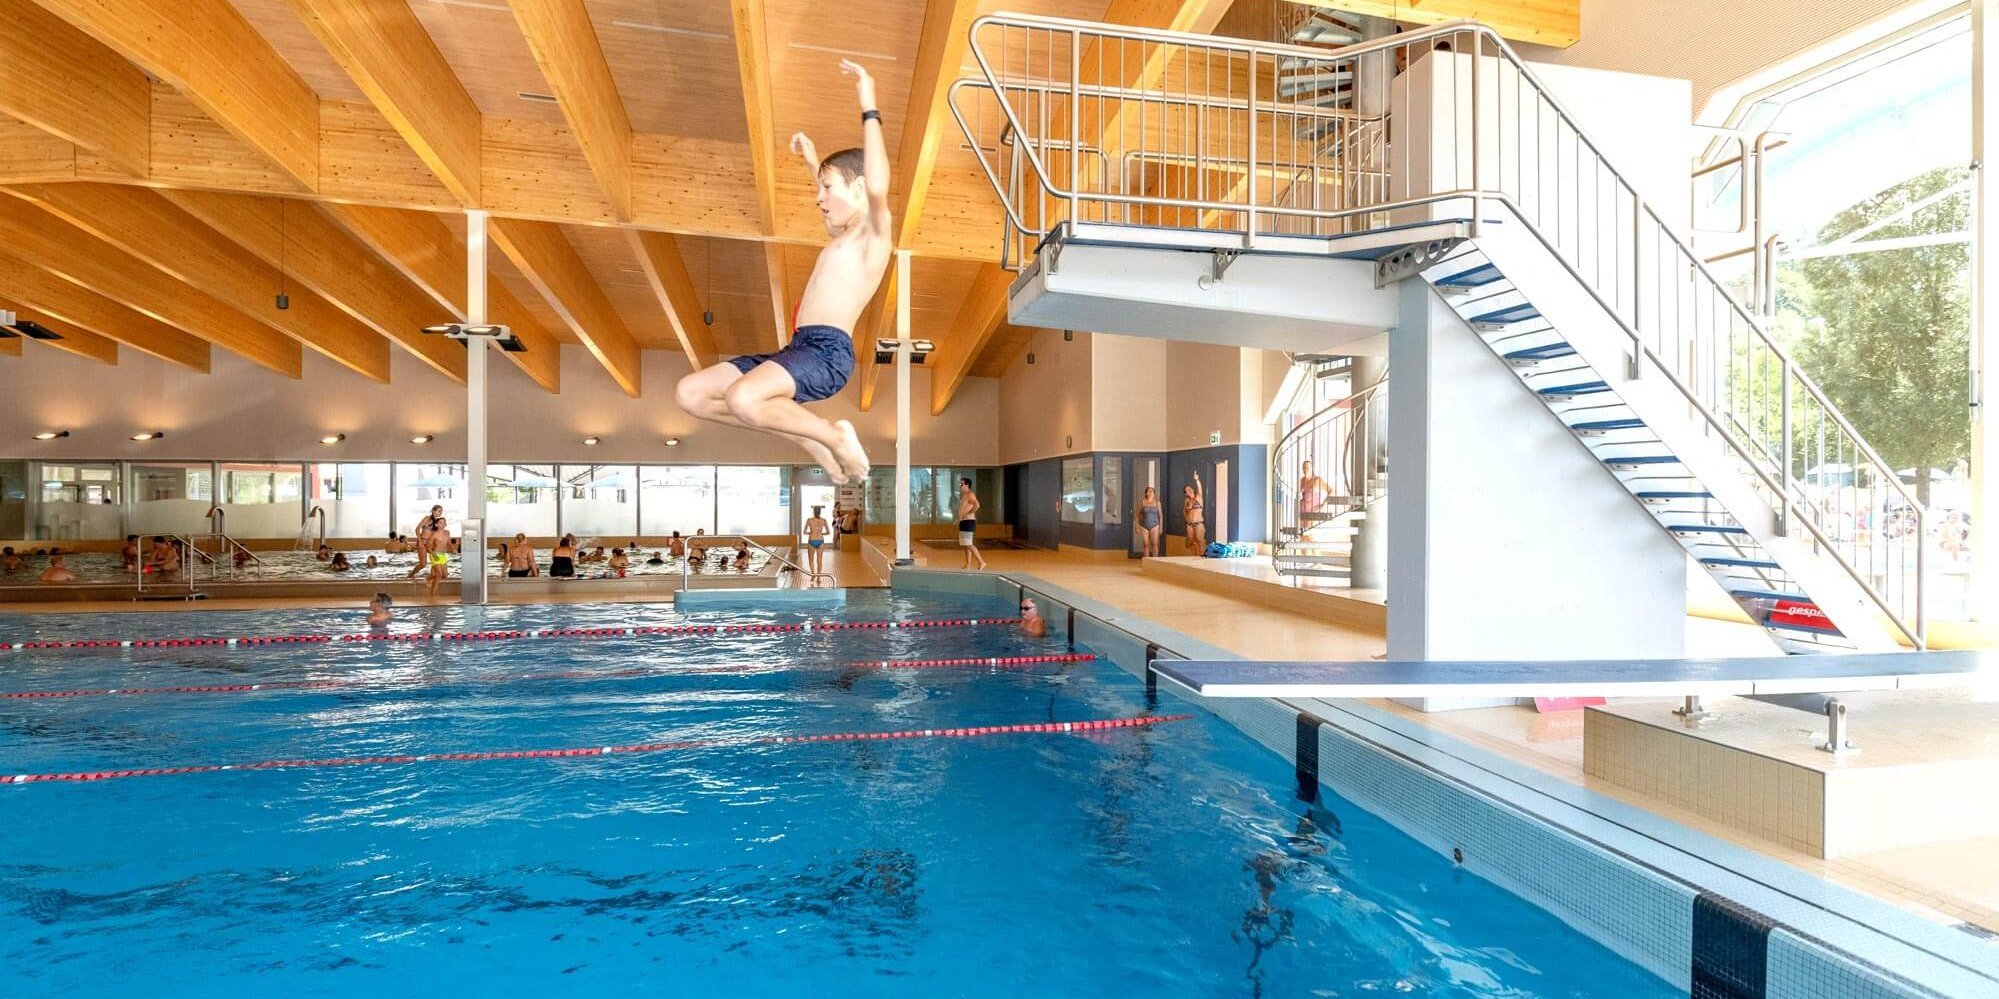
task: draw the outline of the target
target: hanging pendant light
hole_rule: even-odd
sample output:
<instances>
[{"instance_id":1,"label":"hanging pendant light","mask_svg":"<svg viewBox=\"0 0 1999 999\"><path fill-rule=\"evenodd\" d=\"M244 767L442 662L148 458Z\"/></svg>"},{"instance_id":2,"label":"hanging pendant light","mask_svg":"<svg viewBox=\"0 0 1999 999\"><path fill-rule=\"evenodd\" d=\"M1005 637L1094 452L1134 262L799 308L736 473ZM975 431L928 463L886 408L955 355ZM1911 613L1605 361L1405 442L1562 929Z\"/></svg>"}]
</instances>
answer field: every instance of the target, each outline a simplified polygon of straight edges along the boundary
<instances>
[{"instance_id":1,"label":"hanging pendant light","mask_svg":"<svg viewBox=\"0 0 1999 999\"><path fill-rule=\"evenodd\" d=\"M285 290L285 252L286 248L285 229L285 199L279 199L279 218L280 258L278 291L275 300L276 309L283 311L289 309L289 300Z\"/></svg>"}]
</instances>

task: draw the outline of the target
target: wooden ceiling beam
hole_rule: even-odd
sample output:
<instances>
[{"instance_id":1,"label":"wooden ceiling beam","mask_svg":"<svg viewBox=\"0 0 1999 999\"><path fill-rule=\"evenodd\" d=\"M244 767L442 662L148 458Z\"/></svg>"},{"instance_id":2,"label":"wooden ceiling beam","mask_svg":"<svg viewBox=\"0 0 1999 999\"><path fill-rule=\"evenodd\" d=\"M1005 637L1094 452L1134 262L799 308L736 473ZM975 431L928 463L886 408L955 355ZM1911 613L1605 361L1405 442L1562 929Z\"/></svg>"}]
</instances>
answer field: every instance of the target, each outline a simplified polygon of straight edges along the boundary
<instances>
[{"instance_id":1,"label":"wooden ceiling beam","mask_svg":"<svg viewBox=\"0 0 1999 999\"><path fill-rule=\"evenodd\" d=\"M366 0L290 0L294 9L319 41L442 184L466 207L481 205L482 125L481 113L409 4Z\"/></svg>"},{"instance_id":2,"label":"wooden ceiling beam","mask_svg":"<svg viewBox=\"0 0 1999 999\"><path fill-rule=\"evenodd\" d=\"M463 385L466 378L466 350L447 338L422 334L422 328L441 320L424 293L387 266L311 203L244 195L172 190L161 192L166 199L267 264L282 267L287 277L314 291L349 316L402 347L436 371Z\"/></svg>"},{"instance_id":3,"label":"wooden ceiling beam","mask_svg":"<svg viewBox=\"0 0 1999 999\"><path fill-rule=\"evenodd\" d=\"M512 0L511 7L536 61L600 186L610 201L617 221L632 220L632 127L583 0Z\"/></svg>"},{"instance_id":4,"label":"wooden ceiling beam","mask_svg":"<svg viewBox=\"0 0 1999 999\"><path fill-rule=\"evenodd\" d=\"M290 379L301 377L301 349L298 344L254 320L23 200L0 196L0 245L67 281L236 354Z\"/></svg>"},{"instance_id":5,"label":"wooden ceiling beam","mask_svg":"<svg viewBox=\"0 0 1999 999\"><path fill-rule=\"evenodd\" d=\"M0 337L0 356L19 357L22 353L22 338L17 336Z\"/></svg>"},{"instance_id":6,"label":"wooden ceiling beam","mask_svg":"<svg viewBox=\"0 0 1999 999\"><path fill-rule=\"evenodd\" d=\"M253 148L306 190L317 190L319 182L319 97L273 47L230 3L177 0L32 0L37 4L187 96L210 118Z\"/></svg>"},{"instance_id":7,"label":"wooden ceiling beam","mask_svg":"<svg viewBox=\"0 0 1999 999\"><path fill-rule=\"evenodd\" d=\"M388 343L381 336L295 281L287 285L279 269L247 255L234 242L166 200L160 192L129 186L78 183L7 189L7 193L34 202L44 210L208 294L353 371L378 382L389 381ZM281 287L286 289L290 307L279 310L275 301Z\"/></svg>"},{"instance_id":8,"label":"wooden ceiling beam","mask_svg":"<svg viewBox=\"0 0 1999 999\"><path fill-rule=\"evenodd\" d=\"M774 130L774 114L769 68L768 41L764 0L729 0L730 4L754 186L757 217L764 235L777 233L776 162L778 143Z\"/></svg>"},{"instance_id":9,"label":"wooden ceiling beam","mask_svg":"<svg viewBox=\"0 0 1999 999\"><path fill-rule=\"evenodd\" d=\"M875 360L874 339L897 339L896 319L898 295L903 294L898 277L900 269L892 258L880 290L861 324L861 334L856 337L857 370L855 377L859 384L858 406L864 412L871 410L882 368Z\"/></svg>"},{"instance_id":10,"label":"wooden ceiling beam","mask_svg":"<svg viewBox=\"0 0 1999 999\"><path fill-rule=\"evenodd\" d=\"M939 342L928 365L931 369L931 411L933 416L943 414L993 335L1007 318L1007 293L1013 274L996 264L982 265L951 328L950 335Z\"/></svg>"},{"instance_id":11,"label":"wooden ceiling beam","mask_svg":"<svg viewBox=\"0 0 1999 999\"><path fill-rule=\"evenodd\" d=\"M40 7L18 2L0 3L0 111L88 150L123 171L142 178L149 174L151 85L145 74L116 52Z\"/></svg>"},{"instance_id":12,"label":"wooden ceiling beam","mask_svg":"<svg viewBox=\"0 0 1999 999\"><path fill-rule=\"evenodd\" d=\"M891 191L896 198L897 249L911 249L923 216L936 160L945 135L957 131L949 107L949 88L958 78L968 45L970 25L980 9L979 0L929 0L926 9Z\"/></svg>"},{"instance_id":13,"label":"wooden ceiling beam","mask_svg":"<svg viewBox=\"0 0 1999 999\"><path fill-rule=\"evenodd\" d=\"M108 365L118 364L118 344L114 341L68 323L59 318L26 305L12 298L0 294L0 311L14 312L18 321L32 321L60 337L56 340L36 341L53 348Z\"/></svg>"},{"instance_id":14,"label":"wooden ceiling beam","mask_svg":"<svg viewBox=\"0 0 1999 999\"><path fill-rule=\"evenodd\" d=\"M211 370L211 344L9 255L0 252L0 293L60 320L111 339L159 359L204 373Z\"/></svg>"},{"instance_id":15,"label":"wooden ceiling beam","mask_svg":"<svg viewBox=\"0 0 1999 999\"><path fill-rule=\"evenodd\" d=\"M463 240L434 213L342 204L326 204L320 207L358 240L373 249L380 259L427 295L434 306L455 321L467 320L466 252ZM488 280L488 319L509 327L527 350L500 354L552 394L560 390L560 340L499 281Z\"/></svg>"},{"instance_id":16,"label":"wooden ceiling beam","mask_svg":"<svg viewBox=\"0 0 1999 999\"><path fill-rule=\"evenodd\" d=\"M762 246L765 267L766 285L772 310L776 340L776 349L783 349L790 341L792 333L792 302L785 245L774 242L764 242Z\"/></svg>"},{"instance_id":17,"label":"wooden ceiling beam","mask_svg":"<svg viewBox=\"0 0 1999 999\"><path fill-rule=\"evenodd\" d=\"M629 396L640 396L640 346L560 227L546 222L492 219L488 233Z\"/></svg>"},{"instance_id":18,"label":"wooden ceiling beam","mask_svg":"<svg viewBox=\"0 0 1999 999\"><path fill-rule=\"evenodd\" d=\"M718 356L712 331L702 318L705 309L685 268L683 257L673 235L630 229L628 236L655 296L666 314L684 353L693 368L699 370L717 364Z\"/></svg>"},{"instance_id":19,"label":"wooden ceiling beam","mask_svg":"<svg viewBox=\"0 0 1999 999\"><path fill-rule=\"evenodd\" d=\"M1490 26L1507 39L1565 48L1582 40L1581 0L1393 0L1297 0L1308 5L1358 14L1369 15L1425 26L1461 19L1477 20Z\"/></svg>"}]
</instances>

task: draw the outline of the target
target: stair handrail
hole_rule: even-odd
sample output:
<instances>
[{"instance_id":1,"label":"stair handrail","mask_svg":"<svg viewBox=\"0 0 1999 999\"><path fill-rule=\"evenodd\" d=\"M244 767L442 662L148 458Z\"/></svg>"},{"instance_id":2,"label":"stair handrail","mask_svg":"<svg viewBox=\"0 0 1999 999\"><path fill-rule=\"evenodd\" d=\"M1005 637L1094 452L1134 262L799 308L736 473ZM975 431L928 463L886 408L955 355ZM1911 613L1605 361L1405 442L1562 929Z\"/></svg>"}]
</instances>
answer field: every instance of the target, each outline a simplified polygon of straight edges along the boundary
<instances>
[{"instance_id":1,"label":"stair handrail","mask_svg":"<svg viewBox=\"0 0 1999 999\"><path fill-rule=\"evenodd\" d=\"M1006 209L1007 221L1024 234L1046 238L1082 218L1081 203L1086 200L1115 204L1191 209L1243 215L1243 248L1254 248L1258 238L1258 214L1340 220L1466 200L1470 202L1469 232L1476 237L1484 225L1486 203L1501 205L1535 237L1632 341L1631 370L1637 375L1648 361L1690 404L1727 449L1743 461L1771 495L1780 534L1799 523L1917 649L1926 645L1926 558L1924 546L1930 516L1888 464L1839 411L1822 388L1801 369L1751 310L1743 306L1672 226L1668 224L1583 131L1574 116L1493 29L1474 21L1459 20L1338 48L1308 47L1033 15L989 14L975 19L970 29L971 51L984 79L959 80L951 89L953 114L972 141L981 166ZM988 163L955 97L962 87L979 87L997 94L1036 87L997 75L980 42L980 31L996 25L1070 35L1068 83L1043 87L1068 98L1071 149L1079 144L1076 109L1084 96L1197 104L1205 109L1248 110L1248 156L1257 157L1256 120L1261 115L1293 114L1318 117L1325 108L1258 101L1253 68L1244 100L1176 98L1164 92L1083 86L1078 74L1083 38L1135 41L1245 54L1251 58L1285 56L1314 62L1335 63L1425 43L1470 41L1471 70L1471 185L1430 194L1333 209L1257 203L1258 168L1247 169L1242 203L1103 191L1085 192L1078 183L1076 157L1070 157L1068 186L1057 184L1035 141L1015 144L1015 159L1024 159L1046 195L1067 206L1065 217L1043 228L1029 227L1008 197L1009 189ZM1535 96L1537 139L1542 106L1553 113L1558 130L1565 125L1575 140L1577 173L1590 167L1595 198L1601 202L1601 176L1607 174L1615 184L1611 191L1613 211L1621 210L1628 194L1630 214L1629 319L1622 304L1625 292L1622 230L1612 228L1615 284L1607 301L1602 288L1601 225L1590 235L1597 252L1598 280L1587 279L1563 251L1559 234L1552 242L1518 199L1504 189L1503 162L1501 183L1491 190L1483 183L1484 159L1480 152L1482 104L1479 96L1482 60L1488 48L1512 68ZM1780 458L1762 444L1740 440L1709 403L1730 407L1739 391L1752 403L1759 386L1728 384L1706 397L1678 374L1678 357L1671 363L1646 341L1642 287L1645 275L1642 230L1650 223L1653 250L1677 253L1689 276L1706 281L1706 290L1696 282L1691 291L1725 303L1728 314L1746 330L1746 346L1776 361L1779 427L1756 421L1764 435L1778 438ZM1913 627L1905 618L1908 612L1880 592L1856 565L1836 540L1823 529L1806 483L1793 476L1792 466L1797 463L1794 385L1818 408L1821 459L1826 458L1825 437L1828 423L1837 433L1832 456L1867 465L1878 485L1885 485L1916 519ZM1008 126L1020 135L1032 135L1003 96L997 102ZM1710 327L1709 339L1719 341L1725 336L1731 365L1737 359L1734 323L1725 332ZM1654 329L1665 325L1664 286L1653 307ZM1684 319L1677 294L1672 308L1675 320ZM1695 340L1700 337L1700 316L1693 315ZM1595 162L1582 161L1582 149L1587 149ZM1771 387L1760 387L1768 405ZM1461 168L1452 162L1453 181ZM1759 372L1766 384L1771 372Z\"/></svg>"},{"instance_id":2,"label":"stair handrail","mask_svg":"<svg viewBox=\"0 0 1999 999\"><path fill-rule=\"evenodd\" d=\"M1385 376L1366 388L1321 408L1282 436L1271 450L1272 551L1280 554L1287 541L1285 529L1295 521L1297 537L1303 538L1309 530L1303 523L1303 498L1298 489L1299 476L1293 458L1297 450L1325 433L1335 432L1342 423L1350 424L1375 417L1375 408L1385 394L1389 383ZM1367 509L1380 499L1383 493L1373 488L1373 460L1368 458L1358 482L1352 481L1356 448L1372 449L1379 435L1372 432L1356 434L1350 428L1339 446L1340 453L1333 474L1342 487L1327 490L1329 496L1346 497L1345 512Z\"/></svg>"}]
</instances>

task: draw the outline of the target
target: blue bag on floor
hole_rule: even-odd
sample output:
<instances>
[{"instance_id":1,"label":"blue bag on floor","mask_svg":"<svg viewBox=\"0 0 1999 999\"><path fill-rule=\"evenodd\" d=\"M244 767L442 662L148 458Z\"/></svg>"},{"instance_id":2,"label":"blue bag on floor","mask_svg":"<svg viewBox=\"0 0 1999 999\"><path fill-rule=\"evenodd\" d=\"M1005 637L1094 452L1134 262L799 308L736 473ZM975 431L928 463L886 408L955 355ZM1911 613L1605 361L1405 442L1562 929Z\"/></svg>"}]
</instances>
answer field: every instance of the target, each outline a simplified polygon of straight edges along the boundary
<instances>
[{"instance_id":1,"label":"blue bag on floor","mask_svg":"<svg viewBox=\"0 0 1999 999\"><path fill-rule=\"evenodd\" d=\"M1247 558L1255 556L1255 549L1253 545L1242 543L1229 543L1216 542L1208 544L1204 557L1215 558Z\"/></svg>"}]
</instances>

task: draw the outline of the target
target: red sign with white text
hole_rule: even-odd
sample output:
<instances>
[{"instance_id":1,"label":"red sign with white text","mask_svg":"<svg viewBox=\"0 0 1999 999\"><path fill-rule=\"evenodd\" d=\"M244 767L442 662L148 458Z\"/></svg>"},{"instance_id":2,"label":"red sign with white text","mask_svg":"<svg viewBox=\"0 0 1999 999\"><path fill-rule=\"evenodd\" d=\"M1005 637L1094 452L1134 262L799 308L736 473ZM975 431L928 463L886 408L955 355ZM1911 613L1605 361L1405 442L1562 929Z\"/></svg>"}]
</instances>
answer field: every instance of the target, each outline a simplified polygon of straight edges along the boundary
<instances>
[{"instance_id":1,"label":"red sign with white text","mask_svg":"<svg viewBox=\"0 0 1999 999\"><path fill-rule=\"evenodd\" d=\"M1767 617L1768 623L1825 632L1836 632L1837 630L1823 611L1814 604L1807 602L1778 600Z\"/></svg>"}]
</instances>

